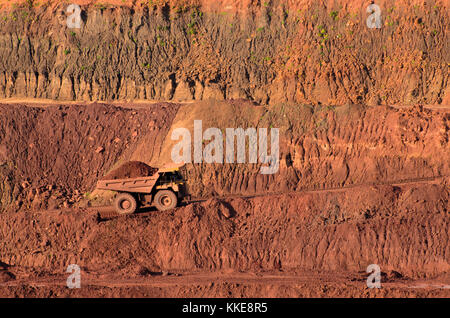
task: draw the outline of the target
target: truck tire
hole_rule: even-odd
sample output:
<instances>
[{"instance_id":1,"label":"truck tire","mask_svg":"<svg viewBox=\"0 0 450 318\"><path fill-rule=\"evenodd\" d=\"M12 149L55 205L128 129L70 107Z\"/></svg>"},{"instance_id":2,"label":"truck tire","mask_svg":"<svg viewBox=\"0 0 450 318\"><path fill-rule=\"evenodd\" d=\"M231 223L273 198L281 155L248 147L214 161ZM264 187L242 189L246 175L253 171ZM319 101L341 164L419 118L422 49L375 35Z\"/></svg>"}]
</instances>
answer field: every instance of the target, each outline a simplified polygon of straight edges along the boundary
<instances>
[{"instance_id":1,"label":"truck tire","mask_svg":"<svg viewBox=\"0 0 450 318\"><path fill-rule=\"evenodd\" d=\"M173 191L167 190L161 190L156 193L156 194L154 198L154 204L159 211L164 211L168 210L173 209L177 206L177 197Z\"/></svg>"},{"instance_id":2,"label":"truck tire","mask_svg":"<svg viewBox=\"0 0 450 318\"><path fill-rule=\"evenodd\" d=\"M114 207L117 213L122 214L131 214L135 212L137 208L137 202L134 196L128 193L120 193L116 198L114 203Z\"/></svg>"}]
</instances>

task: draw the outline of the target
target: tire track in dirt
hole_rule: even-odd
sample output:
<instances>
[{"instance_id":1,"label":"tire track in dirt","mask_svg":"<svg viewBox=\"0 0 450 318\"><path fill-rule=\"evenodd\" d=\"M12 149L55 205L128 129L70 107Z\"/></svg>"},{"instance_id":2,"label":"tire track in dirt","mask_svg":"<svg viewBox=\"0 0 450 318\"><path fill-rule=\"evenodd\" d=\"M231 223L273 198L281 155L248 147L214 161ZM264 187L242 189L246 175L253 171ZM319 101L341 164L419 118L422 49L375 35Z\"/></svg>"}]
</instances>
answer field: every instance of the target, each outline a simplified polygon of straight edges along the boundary
<instances>
[{"instance_id":1,"label":"tire track in dirt","mask_svg":"<svg viewBox=\"0 0 450 318\"><path fill-rule=\"evenodd\" d=\"M126 289L129 293L126 297L142 297L152 290L156 290L152 297L187 297L195 293L208 291L207 297L230 297L235 295L236 290L240 292L239 297L268 297L266 286L270 286L271 297L316 297L321 294L314 290L328 291L343 297L380 297L380 290L366 288L366 273L338 272L301 272L293 273L275 272L253 273L188 272L181 272L165 275L153 274L145 277L135 278L128 278L117 275L107 275L108 277L99 278L96 274L82 273L82 290L69 290L66 286L66 275L57 275L51 278L45 277L36 277L0 283L0 295L4 296L9 294L4 290L13 290L17 292L29 288L33 288L35 292L56 291L70 297L82 296L87 290L89 297L96 297L97 293L104 297L106 290L116 295L121 290ZM420 280L396 279L388 278L384 272L381 282L384 295L388 297L425 297L446 297L450 286L444 279ZM170 294L169 290L176 291L184 290L184 295L176 294ZM322 293L322 297L328 295Z\"/></svg>"},{"instance_id":2,"label":"tire track in dirt","mask_svg":"<svg viewBox=\"0 0 450 318\"><path fill-rule=\"evenodd\" d=\"M450 178L450 176L437 176L435 177L430 177L418 178L403 180L396 180L379 183L373 183L350 185L342 187L329 188L325 189L305 189L297 191L284 191L260 193L249 195L230 195L206 198L196 198L182 202L183 206L188 204L204 202L211 199L222 200L226 201L227 200L239 198L244 199L249 199L267 196L286 195L292 194L323 193L329 192L329 193L345 191L368 186L373 187L389 185L394 187L407 186L405 185L412 186L422 184L435 184L447 178ZM145 217L151 215L155 211L145 211L151 209L148 207L143 210L146 212L138 212L132 215L120 215L113 211L113 206L101 206L99 207L92 207L87 210L98 210L98 215L99 221L104 221L116 218L126 218Z\"/></svg>"}]
</instances>

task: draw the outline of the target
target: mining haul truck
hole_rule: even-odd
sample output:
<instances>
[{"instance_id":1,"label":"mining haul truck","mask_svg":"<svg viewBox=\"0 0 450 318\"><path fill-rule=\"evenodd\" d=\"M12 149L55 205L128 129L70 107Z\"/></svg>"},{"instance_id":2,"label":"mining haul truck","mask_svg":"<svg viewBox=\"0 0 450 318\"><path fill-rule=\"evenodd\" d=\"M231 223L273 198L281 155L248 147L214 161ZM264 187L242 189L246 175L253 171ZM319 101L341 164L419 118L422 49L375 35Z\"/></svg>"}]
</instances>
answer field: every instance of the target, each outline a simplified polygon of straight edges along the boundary
<instances>
[{"instance_id":1,"label":"mining haul truck","mask_svg":"<svg viewBox=\"0 0 450 318\"><path fill-rule=\"evenodd\" d=\"M175 208L178 204L185 196L185 182L179 171L178 167L172 168L159 169L151 176L125 179L101 180L97 181L97 189L115 191L117 194L114 200L114 207L117 213L122 214L132 214L141 206L154 206L160 211L169 210Z\"/></svg>"}]
</instances>

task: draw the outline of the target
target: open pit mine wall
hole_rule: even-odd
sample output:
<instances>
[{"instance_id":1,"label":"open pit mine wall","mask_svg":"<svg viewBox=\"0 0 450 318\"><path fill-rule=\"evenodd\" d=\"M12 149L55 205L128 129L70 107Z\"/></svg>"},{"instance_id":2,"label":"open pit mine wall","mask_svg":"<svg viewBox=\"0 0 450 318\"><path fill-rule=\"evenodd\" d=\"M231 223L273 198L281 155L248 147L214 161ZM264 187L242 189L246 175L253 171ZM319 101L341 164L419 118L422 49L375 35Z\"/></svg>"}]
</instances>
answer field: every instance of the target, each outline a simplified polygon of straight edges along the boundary
<instances>
[{"instance_id":1,"label":"open pit mine wall","mask_svg":"<svg viewBox=\"0 0 450 318\"><path fill-rule=\"evenodd\" d=\"M68 3L49 1L0 2L0 98L44 98L79 101L140 99L185 101L190 100L243 98L266 104L282 102L334 105L351 103L378 104L449 104L450 96L448 78L450 55L448 30L449 20L448 1L376 1L381 9L381 28L367 28L367 1L298 1L278 0L256 1L164 1L147 1L109 1L77 1L81 6L81 28L68 28L66 12Z\"/></svg>"},{"instance_id":2,"label":"open pit mine wall","mask_svg":"<svg viewBox=\"0 0 450 318\"><path fill-rule=\"evenodd\" d=\"M396 183L406 180L410 181L446 177L449 185L450 168L449 163L450 117L448 113L417 107L397 109L385 106L366 107L361 105L332 107L324 106L286 105L266 107L236 100L215 102L203 101L182 105L167 103L154 104L140 109L121 108L106 104L30 107L22 105L0 104L0 211L53 209L75 204L84 198L104 204L95 198L108 199L105 193L94 191L97 180L123 163L132 160L142 161L158 168L172 162L171 153L178 140L171 139L173 130L184 126L192 132L193 121L201 119L204 127L217 127L223 131L228 127L279 127L279 171L269 175L260 174L260 164L187 164L183 170L187 177L188 192L194 197L209 198L216 195L248 194L301 191L307 189L326 189L365 184Z\"/></svg>"}]
</instances>

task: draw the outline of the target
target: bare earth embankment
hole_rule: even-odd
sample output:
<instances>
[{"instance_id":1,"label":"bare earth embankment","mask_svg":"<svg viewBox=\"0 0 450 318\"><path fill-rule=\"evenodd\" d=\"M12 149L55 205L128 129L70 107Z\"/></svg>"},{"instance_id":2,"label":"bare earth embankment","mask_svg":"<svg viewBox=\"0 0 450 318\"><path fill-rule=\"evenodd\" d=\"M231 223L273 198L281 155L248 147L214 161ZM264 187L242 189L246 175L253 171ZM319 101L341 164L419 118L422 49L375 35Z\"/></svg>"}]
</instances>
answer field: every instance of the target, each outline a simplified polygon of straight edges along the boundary
<instances>
[{"instance_id":1,"label":"bare earth embankment","mask_svg":"<svg viewBox=\"0 0 450 318\"><path fill-rule=\"evenodd\" d=\"M34 129L10 130L11 142L4 145L2 172L7 170L9 192L4 192L0 237L2 244L1 260L4 265L0 290L3 296L177 296L295 297L299 296L328 297L417 297L448 296L449 274L449 228L448 195L449 189L448 112L422 109L406 110L378 107L329 108L310 112L308 106L300 113L310 124L300 123L301 117L288 116L306 130L300 138L291 139L295 125L280 136L282 164L277 174L267 177L257 174L258 168L242 164L235 168L219 165L185 166L191 190L200 200L163 214L151 209L130 217L115 217L110 208L85 206L108 203L109 197L98 191L91 192L96 178L109 172L117 161L141 160L150 163L162 161L171 145L169 130L177 127L178 119L189 120L188 113L202 113L205 122L219 120L221 116L209 117L210 104L179 105L178 113L165 104L141 109L119 108L102 104L37 108L17 105L4 105L2 113L22 112L20 116L4 116L2 127L19 126L22 121ZM48 154L44 146L50 143L44 119L61 118L54 124L53 131L61 130L59 143L72 146ZM84 288L76 291L67 290L65 268L71 263L81 265ZM383 275L383 290L369 290L366 286L366 267L373 263L380 265ZM154 129L145 134L135 134L120 122L125 118L139 120L144 128L146 114L153 114ZM239 104L239 121L254 112L254 104ZM77 160L84 160L90 174L73 175ZM238 105L224 102L219 106L225 118ZM313 116L327 119L331 129L319 130ZM159 130L160 142L157 148L151 143L153 130ZM68 180L80 180L81 187L76 183L57 183L66 173ZM65 155L64 149L68 152L64 164L54 165L55 158ZM14 168L11 163L22 154L28 156ZM377 128L380 112L389 124ZM331 127L344 118L348 129ZM160 128L159 119L171 124L172 128ZM98 132L93 128L105 122L110 123ZM269 110L258 109L276 122ZM221 193L208 193L211 184ZM153 156L139 148L154 149ZM285 162L287 152L291 154L289 164ZM299 111L298 105L285 111ZM238 183L233 175L242 176ZM118 148L116 138L124 145ZM220 181L210 179L214 174ZM93 141L88 132L98 139ZM326 139L330 148L323 146ZM80 139L81 131L87 135Z\"/></svg>"},{"instance_id":2,"label":"bare earth embankment","mask_svg":"<svg viewBox=\"0 0 450 318\"><path fill-rule=\"evenodd\" d=\"M366 28L366 3L359 1L339 1L327 6L311 1L159 1L81 1L83 27L72 31L65 26L64 4L58 1L0 1L0 209L0 297L450 297L450 215L449 210L450 148L448 4L437 1L382 1L383 28L374 30ZM182 169L192 200L164 213L148 207L131 216L117 216L109 206L113 193L94 189L97 180L113 174L124 163L136 160L157 168L172 162L171 151L176 142L170 136L177 127L193 130L194 120L201 120L204 128L279 128L279 169L275 174L260 175L260 164L186 164ZM368 289L366 267L377 263L382 271L381 289ZM81 266L81 289L67 289L67 265Z\"/></svg>"}]
</instances>

